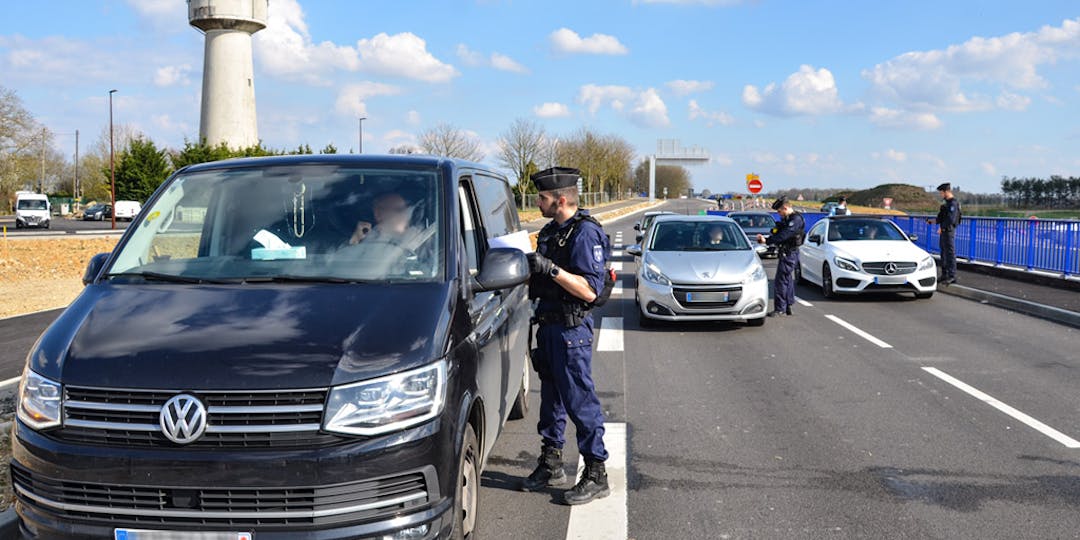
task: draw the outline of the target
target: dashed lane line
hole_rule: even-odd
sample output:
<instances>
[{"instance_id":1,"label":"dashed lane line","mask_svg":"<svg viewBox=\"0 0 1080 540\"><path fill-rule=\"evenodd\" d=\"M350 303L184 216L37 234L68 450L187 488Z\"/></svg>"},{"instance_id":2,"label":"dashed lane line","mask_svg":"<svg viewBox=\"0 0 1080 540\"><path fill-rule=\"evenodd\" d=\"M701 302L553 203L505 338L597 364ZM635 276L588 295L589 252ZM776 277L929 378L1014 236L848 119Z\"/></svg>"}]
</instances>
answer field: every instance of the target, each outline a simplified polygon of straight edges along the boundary
<instances>
[{"instance_id":1,"label":"dashed lane line","mask_svg":"<svg viewBox=\"0 0 1080 540\"><path fill-rule=\"evenodd\" d=\"M876 345L882 348L893 348L891 345L881 340L834 315L829 314L825 317Z\"/></svg>"},{"instance_id":2,"label":"dashed lane line","mask_svg":"<svg viewBox=\"0 0 1080 540\"><path fill-rule=\"evenodd\" d=\"M795 298L796 302L803 306L808 307L814 307L812 306L814 305L809 302L804 300L797 296L795 296Z\"/></svg>"},{"instance_id":3,"label":"dashed lane line","mask_svg":"<svg viewBox=\"0 0 1080 540\"><path fill-rule=\"evenodd\" d=\"M611 268L617 272L621 272L623 269L623 262L619 261L616 261L611 263Z\"/></svg>"},{"instance_id":4,"label":"dashed lane line","mask_svg":"<svg viewBox=\"0 0 1080 540\"><path fill-rule=\"evenodd\" d=\"M566 536L567 540L625 540L628 536L627 500L626 423L605 423L604 441L609 457L605 464L609 485L611 491L608 496L583 505L571 507ZM579 457L578 467L579 475L584 466L583 459Z\"/></svg>"},{"instance_id":5,"label":"dashed lane line","mask_svg":"<svg viewBox=\"0 0 1080 540\"><path fill-rule=\"evenodd\" d=\"M968 394L1034 429L1039 432L1071 449L1080 448L1080 442L1052 428L1030 416L963 382L934 367L923 367L922 369Z\"/></svg>"},{"instance_id":6,"label":"dashed lane line","mask_svg":"<svg viewBox=\"0 0 1080 540\"><path fill-rule=\"evenodd\" d=\"M0 381L0 390L16 384L20 382L21 378L21 375L6 380Z\"/></svg>"},{"instance_id":7,"label":"dashed lane line","mask_svg":"<svg viewBox=\"0 0 1080 540\"><path fill-rule=\"evenodd\" d=\"M624 351L623 326L623 317L605 317L601 319L600 328L597 339L597 351Z\"/></svg>"},{"instance_id":8,"label":"dashed lane line","mask_svg":"<svg viewBox=\"0 0 1080 540\"><path fill-rule=\"evenodd\" d=\"M616 280L613 286L611 295L616 296L620 296L624 293L623 280Z\"/></svg>"}]
</instances>

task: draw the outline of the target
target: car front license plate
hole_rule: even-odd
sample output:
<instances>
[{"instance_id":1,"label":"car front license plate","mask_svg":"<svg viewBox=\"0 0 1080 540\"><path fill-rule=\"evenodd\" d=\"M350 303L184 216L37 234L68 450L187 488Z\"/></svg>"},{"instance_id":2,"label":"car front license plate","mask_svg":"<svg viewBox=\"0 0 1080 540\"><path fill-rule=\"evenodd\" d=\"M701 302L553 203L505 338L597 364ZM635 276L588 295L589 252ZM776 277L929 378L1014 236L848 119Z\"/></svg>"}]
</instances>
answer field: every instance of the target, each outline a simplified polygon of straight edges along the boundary
<instances>
[{"instance_id":1,"label":"car front license plate","mask_svg":"<svg viewBox=\"0 0 1080 540\"><path fill-rule=\"evenodd\" d=\"M253 540L253 533L249 532L201 532L177 531L123 529L114 529L114 540Z\"/></svg>"},{"instance_id":2,"label":"car front license plate","mask_svg":"<svg viewBox=\"0 0 1080 540\"><path fill-rule=\"evenodd\" d=\"M686 295L686 301L693 303L716 302L728 302L731 294L727 292L688 292Z\"/></svg>"},{"instance_id":3,"label":"car front license plate","mask_svg":"<svg viewBox=\"0 0 1080 540\"><path fill-rule=\"evenodd\" d=\"M902 277L875 277L875 283L885 285L893 285L902 284L906 283L906 278Z\"/></svg>"}]
</instances>

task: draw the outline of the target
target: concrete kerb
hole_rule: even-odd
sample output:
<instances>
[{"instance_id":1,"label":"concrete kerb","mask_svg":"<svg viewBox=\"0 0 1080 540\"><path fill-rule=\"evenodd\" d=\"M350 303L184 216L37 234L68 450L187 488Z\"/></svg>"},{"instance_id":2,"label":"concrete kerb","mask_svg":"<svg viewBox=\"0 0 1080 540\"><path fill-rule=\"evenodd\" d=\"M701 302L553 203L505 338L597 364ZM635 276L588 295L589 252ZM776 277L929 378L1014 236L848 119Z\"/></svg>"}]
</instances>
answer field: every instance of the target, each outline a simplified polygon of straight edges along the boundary
<instances>
[{"instance_id":1,"label":"concrete kerb","mask_svg":"<svg viewBox=\"0 0 1080 540\"><path fill-rule=\"evenodd\" d=\"M1080 329L1080 313L995 293L972 288L957 284L945 286L939 286L938 292L960 297L1001 308Z\"/></svg>"},{"instance_id":2,"label":"concrete kerb","mask_svg":"<svg viewBox=\"0 0 1080 540\"><path fill-rule=\"evenodd\" d=\"M19 528L19 518L13 506L0 513L0 539L9 540L16 540L22 537Z\"/></svg>"}]
</instances>

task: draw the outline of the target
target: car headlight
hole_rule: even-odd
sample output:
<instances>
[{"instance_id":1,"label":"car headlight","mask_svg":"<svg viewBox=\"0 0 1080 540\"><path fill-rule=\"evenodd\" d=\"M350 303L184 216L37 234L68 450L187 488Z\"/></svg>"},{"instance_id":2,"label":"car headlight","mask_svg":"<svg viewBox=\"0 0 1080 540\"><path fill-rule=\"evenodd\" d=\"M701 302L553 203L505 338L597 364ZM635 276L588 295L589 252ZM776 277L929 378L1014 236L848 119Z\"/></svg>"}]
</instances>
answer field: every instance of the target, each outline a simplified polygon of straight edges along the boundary
<instances>
[{"instance_id":1,"label":"car headlight","mask_svg":"<svg viewBox=\"0 0 1080 540\"><path fill-rule=\"evenodd\" d=\"M835 257L834 262L836 265L838 267L845 270L858 272L859 271L857 263L853 261L839 257Z\"/></svg>"},{"instance_id":2,"label":"car headlight","mask_svg":"<svg viewBox=\"0 0 1080 540\"><path fill-rule=\"evenodd\" d=\"M441 360L428 366L396 374L333 388L330 394L326 411L324 429L327 431L366 436L383 434L413 426L432 419L441 413L446 396L447 360Z\"/></svg>"},{"instance_id":3,"label":"car headlight","mask_svg":"<svg viewBox=\"0 0 1080 540\"><path fill-rule=\"evenodd\" d=\"M671 281L663 274L657 266L650 262L648 262L644 265L643 272L643 276L649 281L658 284L668 286L672 285Z\"/></svg>"},{"instance_id":4,"label":"car headlight","mask_svg":"<svg viewBox=\"0 0 1080 540\"><path fill-rule=\"evenodd\" d=\"M928 256L922 261L920 263L918 267L918 271L921 271L929 269L934 268L935 262L933 258Z\"/></svg>"},{"instance_id":5,"label":"car headlight","mask_svg":"<svg viewBox=\"0 0 1080 540\"><path fill-rule=\"evenodd\" d=\"M767 279L767 275L765 269L761 266L757 266L751 273L744 278L743 284L750 283Z\"/></svg>"},{"instance_id":6,"label":"car headlight","mask_svg":"<svg viewBox=\"0 0 1080 540\"><path fill-rule=\"evenodd\" d=\"M26 425L36 430L41 430L61 425L62 388L60 384L38 374L26 368L19 390L17 413L18 418Z\"/></svg>"}]
</instances>

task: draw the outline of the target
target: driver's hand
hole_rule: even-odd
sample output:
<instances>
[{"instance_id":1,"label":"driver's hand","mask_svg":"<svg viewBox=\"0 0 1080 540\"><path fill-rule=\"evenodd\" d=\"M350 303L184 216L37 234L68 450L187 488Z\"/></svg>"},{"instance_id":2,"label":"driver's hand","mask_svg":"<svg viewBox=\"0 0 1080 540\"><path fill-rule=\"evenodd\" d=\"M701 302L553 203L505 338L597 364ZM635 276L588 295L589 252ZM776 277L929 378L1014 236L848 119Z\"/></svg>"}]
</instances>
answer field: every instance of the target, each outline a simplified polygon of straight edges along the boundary
<instances>
[{"instance_id":1,"label":"driver's hand","mask_svg":"<svg viewBox=\"0 0 1080 540\"><path fill-rule=\"evenodd\" d=\"M349 245L355 245L362 241L371 231L373 226L370 222L364 221L359 221L349 241Z\"/></svg>"},{"instance_id":2,"label":"driver's hand","mask_svg":"<svg viewBox=\"0 0 1080 540\"><path fill-rule=\"evenodd\" d=\"M761 234L756 235L756 241L760 244L764 244L766 241L765 237Z\"/></svg>"}]
</instances>

